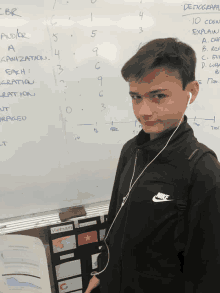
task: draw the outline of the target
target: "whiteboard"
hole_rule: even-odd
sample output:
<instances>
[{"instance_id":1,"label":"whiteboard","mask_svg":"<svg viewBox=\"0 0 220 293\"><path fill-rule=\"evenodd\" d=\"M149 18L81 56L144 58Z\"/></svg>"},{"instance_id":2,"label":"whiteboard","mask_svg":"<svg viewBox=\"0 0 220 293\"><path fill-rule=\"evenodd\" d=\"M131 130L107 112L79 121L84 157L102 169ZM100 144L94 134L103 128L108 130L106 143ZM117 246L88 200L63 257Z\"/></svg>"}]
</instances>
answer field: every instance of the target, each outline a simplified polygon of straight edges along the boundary
<instances>
[{"instance_id":1,"label":"whiteboard","mask_svg":"<svg viewBox=\"0 0 220 293\"><path fill-rule=\"evenodd\" d=\"M180 1L130 0L82 0L78 1L56 0L0 0L0 25L1 29L0 64L1 75L0 84L0 97L1 101L0 122L1 135L0 144L1 175L0 186L0 219L4 219L74 206L110 200L117 165L121 149L124 143L139 133L141 126L134 115L128 85L121 76L121 68L137 51L140 47L149 41L158 38L175 37L191 46L196 51L197 57L196 78L200 84L200 91L194 103L187 109L186 114L198 140L214 150L219 158L220 152L218 146L220 135L219 99L220 65L220 7L213 1L196 1L192 3Z\"/></svg>"}]
</instances>

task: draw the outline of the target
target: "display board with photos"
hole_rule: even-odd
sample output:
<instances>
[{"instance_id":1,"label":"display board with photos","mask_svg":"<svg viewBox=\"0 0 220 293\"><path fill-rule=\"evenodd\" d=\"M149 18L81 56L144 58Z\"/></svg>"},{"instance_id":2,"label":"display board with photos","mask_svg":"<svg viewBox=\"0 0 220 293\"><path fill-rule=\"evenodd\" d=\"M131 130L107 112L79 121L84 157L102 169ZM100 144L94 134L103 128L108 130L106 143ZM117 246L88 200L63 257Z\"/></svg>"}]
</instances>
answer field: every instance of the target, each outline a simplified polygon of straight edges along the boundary
<instances>
[{"instance_id":1,"label":"display board with photos","mask_svg":"<svg viewBox=\"0 0 220 293\"><path fill-rule=\"evenodd\" d=\"M85 291L91 278L91 272L96 271L98 266L97 261L98 256L100 253L101 248L104 244L104 239L107 226L107 215L98 216L79 220L70 221L61 224L48 227L48 230L52 267L56 292L62 293L71 292L81 293Z\"/></svg>"}]
</instances>

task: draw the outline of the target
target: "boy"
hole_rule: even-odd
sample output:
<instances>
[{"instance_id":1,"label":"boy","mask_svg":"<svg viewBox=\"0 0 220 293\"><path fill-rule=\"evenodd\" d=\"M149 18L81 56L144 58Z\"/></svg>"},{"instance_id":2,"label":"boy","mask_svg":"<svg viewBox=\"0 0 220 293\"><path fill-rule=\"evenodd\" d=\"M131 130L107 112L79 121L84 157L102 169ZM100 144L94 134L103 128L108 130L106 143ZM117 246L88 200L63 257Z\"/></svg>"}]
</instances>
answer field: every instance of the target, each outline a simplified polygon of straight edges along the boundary
<instances>
[{"instance_id":1,"label":"boy","mask_svg":"<svg viewBox=\"0 0 220 293\"><path fill-rule=\"evenodd\" d=\"M108 225L106 232L106 242L98 259L98 272L91 280L86 292L90 292L100 284L100 293L126 293L133 292L137 293L152 292L187 293L199 293L220 292L220 165L214 152L203 145L204 153L196 160L196 151L202 149L202 144L198 143L184 113L188 104L193 103L199 93L199 85L195 78L196 55L191 47L172 38L153 40L142 47L122 68L122 76L129 84L134 113L143 127L139 134L124 144L120 156L117 169L109 208ZM178 203L182 203L184 209L184 199L188 199L186 208L180 216ZM191 173L189 166L191 158L194 165Z\"/></svg>"}]
</instances>

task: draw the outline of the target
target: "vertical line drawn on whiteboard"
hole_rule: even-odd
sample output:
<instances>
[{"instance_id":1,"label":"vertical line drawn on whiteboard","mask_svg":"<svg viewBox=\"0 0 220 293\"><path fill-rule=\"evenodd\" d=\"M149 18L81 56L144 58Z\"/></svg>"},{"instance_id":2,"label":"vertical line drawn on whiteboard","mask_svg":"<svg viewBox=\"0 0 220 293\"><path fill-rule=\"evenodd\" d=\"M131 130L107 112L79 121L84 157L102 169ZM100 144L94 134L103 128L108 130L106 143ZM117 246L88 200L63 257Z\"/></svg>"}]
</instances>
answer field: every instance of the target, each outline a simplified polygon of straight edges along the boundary
<instances>
[{"instance_id":1,"label":"vertical line drawn on whiteboard","mask_svg":"<svg viewBox=\"0 0 220 293\"><path fill-rule=\"evenodd\" d=\"M47 19L46 17L46 22L47 30L49 37L51 50L51 54L52 56L53 49L51 39L48 25L47 20ZM52 66L53 74L56 86L57 86L57 81L54 69L54 66Z\"/></svg>"},{"instance_id":2,"label":"vertical line drawn on whiteboard","mask_svg":"<svg viewBox=\"0 0 220 293\"><path fill-rule=\"evenodd\" d=\"M55 0L54 4L53 9L55 8L56 0Z\"/></svg>"},{"instance_id":3,"label":"vertical line drawn on whiteboard","mask_svg":"<svg viewBox=\"0 0 220 293\"><path fill-rule=\"evenodd\" d=\"M60 105L59 107L61 115L60 113L62 121L62 127L64 131L66 142L67 145L66 131L66 120L64 121L61 107Z\"/></svg>"},{"instance_id":4,"label":"vertical line drawn on whiteboard","mask_svg":"<svg viewBox=\"0 0 220 293\"><path fill-rule=\"evenodd\" d=\"M52 68L55 81L56 86L57 85L57 81L55 71L53 66Z\"/></svg>"},{"instance_id":5,"label":"vertical line drawn on whiteboard","mask_svg":"<svg viewBox=\"0 0 220 293\"><path fill-rule=\"evenodd\" d=\"M48 25L48 21L46 17L46 21L47 31L49 36L50 42L51 51L51 55L52 55L53 49L51 39Z\"/></svg>"}]
</instances>

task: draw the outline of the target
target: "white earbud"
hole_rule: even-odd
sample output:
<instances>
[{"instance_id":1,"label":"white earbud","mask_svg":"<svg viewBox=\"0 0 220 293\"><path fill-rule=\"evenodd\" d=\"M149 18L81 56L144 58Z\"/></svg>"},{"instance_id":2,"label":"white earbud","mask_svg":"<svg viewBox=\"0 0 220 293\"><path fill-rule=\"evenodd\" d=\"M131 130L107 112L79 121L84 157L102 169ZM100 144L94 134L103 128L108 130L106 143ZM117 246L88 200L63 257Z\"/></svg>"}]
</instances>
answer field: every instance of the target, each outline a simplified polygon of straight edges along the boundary
<instances>
[{"instance_id":1,"label":"white earbud","mask_svg":"<svg viewBox=\"0 0 220 293\"><path fill-rule=\"evenodd\" d=\"M192 93L190 91L189 95L190 93L190 98L187 105L189 104L192 97Z\"/></svg>"}]
</instances>

